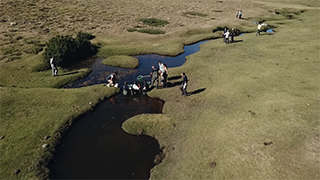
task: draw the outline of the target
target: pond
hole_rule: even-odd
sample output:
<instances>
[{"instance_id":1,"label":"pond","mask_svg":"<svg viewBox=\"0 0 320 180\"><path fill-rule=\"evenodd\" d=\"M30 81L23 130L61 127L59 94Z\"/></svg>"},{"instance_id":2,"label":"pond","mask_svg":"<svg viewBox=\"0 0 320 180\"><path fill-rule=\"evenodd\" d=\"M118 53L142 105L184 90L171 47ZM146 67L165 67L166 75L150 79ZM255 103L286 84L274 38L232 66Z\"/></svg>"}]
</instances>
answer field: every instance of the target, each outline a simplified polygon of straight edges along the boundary
<instances>
[{"instance_id":1,"label":"pond","mask_svg":"<svg viewBox=\"0 0 320 180\"><path fill-rule=\"evenodd\" d=\"M162 113L164 102L159 99L150 98L146 95L124 96L120 93L98 105L93 111L80 119L70 128L61 141L57 148L54 158L49 166L50 174L50 179L148 179L150 176L150 171L155 165L154 160L156 155L161 152L158 141L150 136L142 135L131 135L123 131L121 126L124 121L133 116L144 113ZM207 41L200 42L184 47L184 53L174 57L161 56L156 54L135 56L139 59L140 66L136 69L132 70L112 67L101 64L102 59L98 59L91 65L92 73L82 80L70 85L65 88L75 88L102 83L106 83L106 77L115 70L119 72L118 79L121 86L124 81L131 82L135 82L138 75L147 75L150 73L152 64L158 66L159 60L166 64L169 68L181 66L185 61L185 57L199 51L199 46Z\"/></svg>"}]
</instances>

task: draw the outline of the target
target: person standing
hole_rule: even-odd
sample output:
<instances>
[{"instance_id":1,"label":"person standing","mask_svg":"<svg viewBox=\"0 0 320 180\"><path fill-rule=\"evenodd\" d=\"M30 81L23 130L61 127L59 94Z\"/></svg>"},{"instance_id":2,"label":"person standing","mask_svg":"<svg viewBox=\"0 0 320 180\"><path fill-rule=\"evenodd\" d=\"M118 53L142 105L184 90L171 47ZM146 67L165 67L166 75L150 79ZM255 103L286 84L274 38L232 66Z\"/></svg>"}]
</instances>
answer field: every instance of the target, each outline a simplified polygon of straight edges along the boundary
<instances>
[{"instance_id":1,"label":"person standing","mask_svg":"<svg viewBox=\"0 0 320 180\"><path fill-rule=\"evenodd\" d=\"M166 64L163 64L164 68L163 77L163 87L166 88L167 86L168 71L168 68Z\"/></svg>"},{"instance_id":2,"label":"person standing","mask_svg":"<svg viewBox=\"0 0 320 180\"><path fill-rule=\"evenodd\" d=\"M227 32L227 28L224 28L223 33L222 31L223 40L224 44L226 42L226 38L225 33Z\"/></svg>"},{"instance_id":3,"label":"person standing","mask_svg":"<svg viewBox=\"0 0 320 180\"><path fill-rule=\"evenodd\" d=\"M182 73L181 75L183 79L180 89L182 93L182 95L188 96L187 95L187 91L188 79L185 73Z\"/></svg>"},{"instance_id":4,"label":"person standing","mask_svg":"<svg viewBox=\"0 0 320 180\"><path fill-rule=\"evenodd\" d=\"M231 41L229 42L233 43L234 42L234 38L236 35L235 29L233 27L230 33L231 39Z\"/></svg>"},{"instance_id":5,"label":"person standing","mask_svg":"<svg viewBox=\"0 0 320 180\"><path fill-rule=\"evenodd\" d=\"M57 63L54 59L53 56L50 60L50 65L52 69L52 76L55 76L53 77L57 76L58 71L57 67Z\"/></svg>"},{"instance_id":6,"label":"person standing","mask_svg":"<svg viewBox=\"0 0 320 180\"><path fill-rule=\"evenodd\" d=\"M237 10L236 13L236 18L240 17L239 16L239 10Z\"/></svg>"},{"instance_id":7,"label":"person standing","mask_svg":"<svg viewBox=\"0 0 320 180\"><path fill-rule=\"evenodd\" d=\"M158 88L158 85L159 81L158 80L159 76L159 72L158 68L156 68L153 64L152 66L152 70L150 74L151 78L151 89L154 85L155 82L156 84L156 88Z\"/></svg>"},{"instance_id":8,"label":"person standing","mask_svg":"<svg viewBox=\"0 0 320 180\"><path fill-rule=\"evenodd\" d=\"M243 18L242 17L242 10L240 10L239 13L239 19Z\"/></svg>"},{"instance_id":9,"label":"person standing","mask_svg":"<svg viewBox=\"0 0 320 180\"><path fill-rule=\"evenodd\" d=\"M225 38L225 44L228 44L229 42L229 37L230 33L228 29L227 32L224 34Z\"/></svg>"},{"instance_id":10,"label":"person standing","mask_svg":"<svg viewBox=\"0 0 320 180\"><path fill-rule=\"evenodd\" d=\"M261 30L262 26L260 23L259 23L257 27L257 31L256 35L260 35Z\"/></svg>"}]
</instances>

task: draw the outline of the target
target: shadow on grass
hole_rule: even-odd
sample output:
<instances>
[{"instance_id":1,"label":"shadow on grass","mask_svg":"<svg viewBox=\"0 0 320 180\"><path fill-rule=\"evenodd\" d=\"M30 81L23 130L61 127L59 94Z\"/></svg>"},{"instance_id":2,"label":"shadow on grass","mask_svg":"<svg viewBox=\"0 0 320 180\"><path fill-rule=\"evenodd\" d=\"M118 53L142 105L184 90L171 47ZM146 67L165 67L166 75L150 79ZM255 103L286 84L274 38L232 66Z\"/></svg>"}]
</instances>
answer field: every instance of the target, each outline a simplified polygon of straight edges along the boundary
<instances>
[{"instance_id":1,"label":"shadow on grass","mask_svg":"<svg viewBox=\"0 0 320 180\"><path fill-rule=\"evenodd\" d=\"M172 76L174 77L169 77L168 80L176 80L182 78L181 76Z\"/></svg>"},{"instance_id":2,"label":"shadow on grass","mask_svg":"<svg viewBox=\"0 0 320 180\"><path fill-rule=\"evenodd\" d=\"M188 92L188 96L200 93L204 91L205 91L206 88L202 88L191 92Z\"/></svg>"},{"instance_id":3,"label":"shadow on grass","mask_svg":"<svg viewBox=\"0 0 320 180\"><path fill-rule=\"evenodd\" d=\"M235 40L232 42L230 42L230 44L235 43L243 42L243 40Z\"/></svg>"},{"instance_id":4,"label":"shadow on grass","mask_svg":"<svg viewBox=\"0 0 320 180\"><path fill-rule=\"evenodd\" d=\"M71 72L62 74L58 74L57 76L64 76L69 75L78 74L80 72L77 71L73 71L75 72Z\"/></svg>"}]
</instances>

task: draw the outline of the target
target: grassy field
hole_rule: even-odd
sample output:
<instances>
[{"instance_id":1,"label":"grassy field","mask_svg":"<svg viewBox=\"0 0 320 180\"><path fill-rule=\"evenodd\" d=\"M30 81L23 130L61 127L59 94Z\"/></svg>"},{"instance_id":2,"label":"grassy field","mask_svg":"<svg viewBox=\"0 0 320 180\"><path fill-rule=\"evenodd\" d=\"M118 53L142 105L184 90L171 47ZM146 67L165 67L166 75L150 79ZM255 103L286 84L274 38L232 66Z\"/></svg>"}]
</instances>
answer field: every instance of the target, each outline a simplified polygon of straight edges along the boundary
<instances>
[{"instance_id":1,"label":"grassy field","mask_svg":"<svg viewBox=\"0 0 320 180\"><path fill-rule=\"evenodd\" d=\"M91 110L97 103L117 92L117 88L107 88L104 84L76 89L57 89L68 82L82 78L89 73L90 69L82 69L71 71L59 68L59 77L51 77L51 70L39 72L34 70L43 63L42 56L45 41L58 34L75 34L79 29L97 36L92 42L100 47L98 56L125 55L152 53L175 55L183 52L183 45L206 39L220 37L219 31L212 33L215 28L224 26L237 28L244 32L255 32L256 25L251 22L264 20L268 24L274 26L275 34L262 33L260 37L253 33L247 33L240 37L236 37L237 43L224 45L221 39L212 40L202 45L199 52L188 57L186 62L182 67L169 69L169 83L179 83L180 79L174 79L185 71L190 80L188 91L192 94L187 97L180 96L179 86L163 89L154 89L149 96L158 97L166 101L163 114L153 115L139 115L125 122L124 129L132 133L145 132L156 137L164 149L167 158L152 170L151 179L319 179L320 162L319 141L320 98L319 29L320 4L317 0L300 1L296 0L238 1L229 0L219 1L204 0L200 2L191 0L178 1L158 0L143 1L139 0L128 1L94 0L50 0L44 1L22 0L0 0L0 116L1 120L0 133L0 179L40 179L47 177L48 171L46 164L61 136L81 114ZM152 35L135 32L128 32L127 28L152 28L139 20L150 17L168 21L170 23L156 28L166 32L162 35ZM235 19L235 13L238 8L244 12L243 20Z\"/></svg>"},{"instance_id":2,"label":"grassy field","mask_svg":"<svg viewBox=\"0 0 320 180\"><path fill-rule=\"evenodd\" d=\"M123 128L131 133L138 133L142 130L148 134L156 137L164 148L166 157L162 163L153 169L151 179L320 179L320 172L320 125L319 120L320 114L319 103L320 93L319 34L315 34L320 25L313 17L319 17L319 10L298 13L302 8L297 10L295 19L285 19L277 17L264 17L267 24L278 26L273 34L263 33L260 37L253 33L244 35L236 38L239 42L225 46L220 39L211 41L202 45L200 52L188 57L186 64L181 67L169 70L171 77L177 76L182 72L186 72L190 80L189 91L192 94L188 97L181 97L179 87L175 87L153 91L151 95L165 100L164 115L148 115L146 121L144 116L134 117L124 123Z\"/></svg>"}]
</instances>

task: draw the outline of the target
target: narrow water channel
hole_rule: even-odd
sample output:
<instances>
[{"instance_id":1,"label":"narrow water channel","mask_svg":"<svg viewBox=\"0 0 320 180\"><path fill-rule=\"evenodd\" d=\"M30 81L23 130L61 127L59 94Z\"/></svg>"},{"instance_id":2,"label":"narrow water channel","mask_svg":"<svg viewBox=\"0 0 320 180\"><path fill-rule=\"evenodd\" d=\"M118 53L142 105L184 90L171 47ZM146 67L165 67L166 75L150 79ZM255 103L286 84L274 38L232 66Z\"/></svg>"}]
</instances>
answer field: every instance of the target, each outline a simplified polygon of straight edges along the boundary
<instances>
[{"instance_id":1,"label":"narrow water channel","mask_svg":"<svg viewBox=\"0 0 320 180\"><path fill-rule=\"evenodd\" d=\"M50 174L50 179L148 179L150 176L150 170L155 166L154 161L155 156L161 151L157 140L149 136L143 135L131 135L123 131L121 126L124 121L133 116L144 113L162 113L162 109L164 102L158 99L149 98L147 95L124 96L120 93L99 104L94 110L77 121L68 131L57 148L53 161L49 164ZM140 65L137 69L131 70L112 67L101 64L102 59L98 59L91 65L92 72L89 76L73 84L66 86L66 88L75 88L102 83L106 83L106 77L112 72L117 70L119 74L118 78L120 87L124 81L131 82L135 82L138 75L146 75L150 73L151 65L158 65L158 61L166 63L169 68L181 66L185 61L185 57L198 51L201 44L208 41L203 41L195 44L184 47L184 53L175 57L169 57L157 55L144 55L136 56L139 60Z\"/></svg>"}]
</instances>

